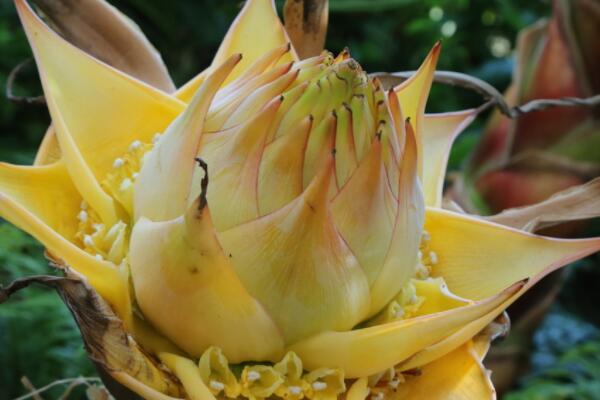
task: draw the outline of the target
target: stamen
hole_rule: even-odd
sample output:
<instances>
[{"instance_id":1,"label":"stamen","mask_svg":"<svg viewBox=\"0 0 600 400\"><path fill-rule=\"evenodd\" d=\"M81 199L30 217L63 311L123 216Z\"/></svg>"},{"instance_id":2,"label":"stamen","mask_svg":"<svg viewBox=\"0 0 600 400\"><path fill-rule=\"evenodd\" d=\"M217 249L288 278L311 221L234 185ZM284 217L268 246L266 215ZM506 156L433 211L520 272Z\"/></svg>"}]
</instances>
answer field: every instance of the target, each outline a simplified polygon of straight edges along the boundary
<instances>
[{"instance_id":1,"label":"stamen","mask_svg":"<svg viewBox=\"0 0 600 400\"><path fill-rule=\"evenodd\" d=\"M395 313L395 315L394 313L395 318L402 318L405 314L405 312L403 308L399 308Z\"/></svg>"},{"instance_id":2,"label":"stamen","mask_svg":"<svg viewBox=\"0 0 600 400\"><path fill-rule=\"evenodd\" d=\"M82 210L86 210L88 209L88 205L86 201L82 201L80 205L80 207Z\"/></svg>"},{"instance_id":3,"label":"stamen","mask_svg":"<svg viewBox=\"0 0 600 400\"><path fill-rule=\"evenodd\" d=\"M259 372L255 371L249 371L247 375L247 377L248 381L253 382L258 380L261 378L261 374Z\"/></svg>"},{"instance_id":4,"label":"stamen","mask_svg":"<svg viewBox=\"0 0 600 400\"><path fill-rule=\"evenodd\" d=\"M316 391L321 391L326 389L327 387L327 383L320 381L316 381L312 383L312 388Z\"/></svg>"},{"instance_id":5,"label":"stamen","mask_svg":"<svg viewBox=\"0 0 600 400\"><path fill-rule=\"evenodd\" d=\"M409 300L409 304L413 305L417 303L419 300L417 296L413 293L410 298Z\"/></svg>"},{"instance_id":6,"label":"stamen","mask_svg":"<svg viewBox=\"0 0 600 400\"><path fill-rule=\"evenodd\" d=\"M89 247L93 247L94 246L94 242L92 237L89 235L85 235L83 241L85 245Z\"/></svg>"},{"instance_id":7,"label":"stamen","mask_svg":"<svg viewBox=\"0 0 600 400\"><path fill-rule=\"evenodd\" d=\"M81 210L77 217L79 221L83 222L85 223L88 219L88 215L86 211L85 210Z\"/></svg>"},{"instance_id":8,"label":"stamen","mask_svg":"<svg viewBox=\"0 0 600 400\"><path fill-rule=\"evenodd\" d=\"M430 262L432 265L436 265L438 263L438 259L437 255L434 251L430 251L429 254L429 258Z\"/></svg>"},{"instance_id":9,"label":"stamen","mask_svg":"<svg viewBox=\"0 0 600 400\"><path fill-rule=\"evenodd\" d=\"M125 178L121 184L120 186L120 190L123 191L127 190L128 188L132 186L132 182L129 178Z\"/></svg>"},{"instance_id":10,"label":"stamen","mask_svg":"<svg viewBox=\"0 0 600 400\"><path fill-rule=\"evenodd\" d=\"M135 140L130 144L129 149L132 151L136 150L140 148L142 143L138 140Z\"/></svg>"},{"instance_id":11,"label":"stamen","mask_svg":"<svg viewBox=\"0 0 600 400\"><path fill-rule=\"evenodd\" d=\"M387 383L393 389L397 389L400 383L400 380L398 379L393 379Z\"/></svg>"},{"instance_id":12,"label":"stamen","mask_svg":"<svg viewBox=\"0 0 600 400\"><path fill-rule=\"evenodd\" d=\"M119 168L123 166L124 164L124 163L123 159L119 158L116 158L113 163L113 168Z\"/></svg>"},{"instance_id":13,"label":"stamen","mask_svg":"<svg viewBox=\"0 0 600 400\"><path fill-rule=\"evenodd\" d=\"M211 380L209 384L210 387L215 390L220 391L224 389L225 387L225 385L223 383L216 380Z\"/></svg>"},{"instance_id":14,"label":"stamen","mask_svg":"<svg viewBox=\"0 0 600 400\"><path fill-rule=\"evenodd\" d=\"M430 234L428 234L430 233L424 230L422 234L422 240L425 242L429 242L431 238Z\"/></svg>"},{"instance_id":15,"label":"stamen","mask_svg":"<svg viewBox=\"0 0 600 400\"><path fill-rule=\"evenodd\" d=\"M153 138L152 141L153 144L155 144L159 141L161 136L160 133L156 133Z\"/></svg>"},{"instance_id":16,"label":"stamen","mask_svg":"<svg viewBox=\"0 0 600 400\"><path fill-rule=\"evenodd\" d=\"M302 390L301 387L297 386L289 386L288 389L289 392L294 395L297 395L301 394Z\"/></svg>"},{"instance_id":17,"label":"stamen","mask_svg":"<svg viewBox=\"0 0 600 400\"><path fill-rule=\"evenodd\" d=\"M104 260L104 258L101 254L97 254L94 256L97 260L102 261Z\"/></svg>"},{"instance_id":18,"label":"stamen","mask_svg":"<svg viewBox=\"0 0 600 400\"><path fill-rule=\"evenodd\" d=\"M383 400L384 398L384 397L383 393L379 392L380 393L373 394L371 397L372 400Z\"/></svg>"}]
</instances>

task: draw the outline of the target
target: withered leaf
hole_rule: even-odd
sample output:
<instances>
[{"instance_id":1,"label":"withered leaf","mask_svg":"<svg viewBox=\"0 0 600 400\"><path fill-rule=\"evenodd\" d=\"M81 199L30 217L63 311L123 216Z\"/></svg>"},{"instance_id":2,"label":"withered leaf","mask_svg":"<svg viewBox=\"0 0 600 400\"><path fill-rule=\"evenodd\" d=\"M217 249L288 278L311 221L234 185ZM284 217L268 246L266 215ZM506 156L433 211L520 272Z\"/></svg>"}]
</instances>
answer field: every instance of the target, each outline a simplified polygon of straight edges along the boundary
<instances>
[{"instance_id":1,"label":"withered leaf","mask_svg":"<svg viewBox=\"0 0 600 400\"><path fill-rule=\"evenodd\" d=\"M72 44L102 61L157 88L169 93L174 91L175 87L171 79L158 51L154 48L135 23L106 2L101 0L31 0L37 6L51 27Z\"/></svg>"},{"instance_id":2,"label":"withered leaf","mask_svg":"<svg viewBox=\"0 0 600 400\"><path fill-rule=\"evenodd\" d=\"M576 186L557 193L546 200L533 205L516 208L508 209L498 214L485 218L491 221L504 225L532 232L568 221L572 221L593 218L600 216L600 177L592 180L582 185Z\"/></svg>"},{"instance_id":3,"label":"withered leaf","mask_svg":"<svg viewBox=\"0 0 600 400\"><path fill-rule=\"evenodd\" d=\"M136 400L140 398L111 377L113 372L123 372L153 389L171 396L182 397L184 391L179 382L170 372L153 357L145 352L125 330L121 320L115 315L110 307L86 282L77 276L70 270L66 270L67 277L42 275L25 277L14 281L6 287L0 287L0 304L4 302L13 294L33 284L41 284L55 289L72 313L81 333L88 356L94 362L105 385L117 399Z\"/></svg>"},{"instance_id":4,"label":"withered leaf","mask_svg":"<svg viewBox=\"0 0 600 400\"><path fill-rule=\"evenodd\" d=\"M328 0L286 0L284 7L284 15L285 27L295 49L301 59L307 58L318 55L323 51L326 37L328 21Z\"/></svg>"}]
</instances>

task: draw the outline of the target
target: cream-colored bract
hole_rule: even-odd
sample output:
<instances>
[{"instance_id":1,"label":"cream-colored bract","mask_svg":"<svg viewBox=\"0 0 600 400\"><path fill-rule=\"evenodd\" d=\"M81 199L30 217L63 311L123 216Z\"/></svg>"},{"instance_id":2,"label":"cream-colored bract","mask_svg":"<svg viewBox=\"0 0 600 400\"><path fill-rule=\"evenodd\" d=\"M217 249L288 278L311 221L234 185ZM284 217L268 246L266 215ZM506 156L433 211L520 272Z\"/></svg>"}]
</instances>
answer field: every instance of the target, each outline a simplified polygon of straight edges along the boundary
<instances>
[{"instance_id":1,"label":"cream-colored bract","mask_svg":"<svg viewBox=\"0 0 600 400\"><path fill-rule=\"evenodd\" d=\"M381 398L480 399L496 397L482 362L491 337L480 333L525 291L551 271L600 249L600 239L560 240L535 235L440 208L447 159L453 140L476 115L476 110L429 115L424 111L441 47L437 43L413 77L387 92L345 52L299 60L279 19L272 0L248 0L228 32L210 66L173 94L161 91L86 54L53 32L23 0L14 0L33 49L53 123L31 168L0 163L0 215L40 240L57 263L81 274L121 321L130 338L159 359L179 380L162 385L156 375L147 377L107 363L107 372L117 381L146 399L193 399L282 397L290 399Z\"/></svg>"}]
</instances>

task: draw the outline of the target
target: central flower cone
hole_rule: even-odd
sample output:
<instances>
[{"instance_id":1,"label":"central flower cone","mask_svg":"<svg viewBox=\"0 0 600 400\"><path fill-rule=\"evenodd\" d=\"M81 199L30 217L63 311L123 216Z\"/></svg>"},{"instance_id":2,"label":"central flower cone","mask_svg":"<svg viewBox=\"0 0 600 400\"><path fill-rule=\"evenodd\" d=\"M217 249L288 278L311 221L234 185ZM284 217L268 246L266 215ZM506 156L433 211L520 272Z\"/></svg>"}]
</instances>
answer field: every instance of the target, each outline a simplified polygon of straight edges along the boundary
<instances>
[{"instance_id":1,"label":"central flower cone","mask_svg":"<svg viewBox=\"0 0 600 400\"><path fill-rule=\"evenodd\" d=\"M151 323L188 353L199 357L209 346L218 346L233 363L251 360L280 360L286 347L319 332L348 330L380 311L414 275L425 207L416 175L416 142L401 114L394 92L385 93L345 51L337 57L326 54L294 64L278 62L289 50L288 46L271 51L251 65L246 73L218 89L241 57L233 56L209 76L186 109L142 156L144 162L132 162L128 175L110 183L116 188L132 187L133 206L124 203L122 208L135 210L127 219L133 227L129 259L137 304ZM207 165L207 172L197 167L196 155ZM132 166L142 164L139 172Z\"/></svg>"},{"instance_id":2,"label":"central flower cone","mask_svg":"<svg viewBox=\"0 0 600 400\"><path fill-rule=\"evenodd\" d=\"M0 215L42 241L55 265L64 270L70 279L33 277L57 288L75 315L91 357L113 379L146 399L285 398L322 400L380 398L482 399L496 396L481 361L495 332L493 321L524 292L550 271L600 249L600 239L560 240L535 235L441 208L445 170L452 141L474 118L479 110L428 115L424 111L440 49L436 44L416 73L408 81L389 89L365 73L347 51L299 60L271 0L248 0L223 41L211 66L177 91L167 93L171 85L154 88L145 82L171 82L152 48L126 18L102 1L80 2L77 7L98 7L153 63L144 62L144 82L93 58L58 35L35 14L25 0L14 0L36 58L52 123L32 167L0 164ZM0 291L0 299L25 285L20 282ZM299 10L295 1L287 10Z\"/></svg>"}]
</instances>

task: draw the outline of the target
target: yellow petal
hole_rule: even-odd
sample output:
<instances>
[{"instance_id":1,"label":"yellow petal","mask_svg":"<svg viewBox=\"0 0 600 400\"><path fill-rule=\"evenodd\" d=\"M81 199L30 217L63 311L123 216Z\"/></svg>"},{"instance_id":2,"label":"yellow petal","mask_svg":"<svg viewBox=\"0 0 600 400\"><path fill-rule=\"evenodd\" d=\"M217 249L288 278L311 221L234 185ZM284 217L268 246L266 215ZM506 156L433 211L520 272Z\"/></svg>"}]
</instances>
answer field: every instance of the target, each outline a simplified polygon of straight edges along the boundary
<instances>
[{"instance_id":1,"label":"yellow petal","mask_svg":"<svg viewBox=\"0 0 600 400\"><path fill-rule=\"evenodd\" d=\"M194 95L196 93L207 77L211 72L211 67L205 69L199 73L193 78L186 83L173 94L174 97L182 101L182 102L189 103Z\"/></svg>"},{"instance_id":2,"label":"yellow petal","mask_svg":"<svg viewBox=\"0 0 600 400\"><path fill-rule=\"evenodd\" d=\"M81 197L73 184L63 163L59 161L53 164L37 167L16 166L0 162L0 194L7 196L26 209L67 240L73 240L78 229L79 222L77 216L80 211Z\"/></svg>"},{"instance_id":3,"label":"yellow petal","mask_svg":"<svg viewBox=\"0 0 600 400\"><path fill-rule=\"evenodd\" d=\"M233 54L242 53L244 58L239 67L229 78L230 82L244 71L256 60L265 53L275 48L287 45L290 41L278 16L273 0L247 0L243 8L236 18L222 42L212 64L219 64ZM282 58L282 62L294 61L298 59L293 48L292 50Z\"/></svg>"},{"instance_id":4,"label":"yellow petal","mask_svg":"<svg viewBox=\"0 0 600 400\"><path fill-rule=\"evenodd\" d=\"M443 277L452 293L467 299L476 300L493 295L512 283L525 278L532 278L590 254L600 249L600 238L573 240L556 239L538 236L489 222L473 217L433 208L428 208L426 215L425 229L431 234L430 249L437 254L438 262L432 266L432 275Z\"/></svg>"},{"instance_id":5,"label":"yellow petal","mask_svg":"<svg viewBox=\"0 0 600 400\"><path fill-rule=\"evenodd\" d=\"M229 367L228 361L220 348L213 347L209 347L202 355L199 362L199 369L202 380L208 387L212 394L216 396L223 392L230 398L236 398L240 393L240 386L235 376Z\"/></svg>"},{"instance_id":6,"label":"yellow petal","mask_svg":"<svg viewBox=\"0 0 600 400\"><path fill-rule=\"evenodd\" d=\"M400 384L396 393L389 397L393 400L410 399L451 400L491 400L496 398L496 394L491 382L489 375L481 363L471 343L467 343L454 351L422 368L419 376L408 376L405 382Z\"/></svg>"},{"instance_id":7,"label":"yellow petal","mask_svg":"<svg viewBox=\"0 0 600 400\"><path fill-rule=\"evenodd\" d=\"M449 291L443 279L444 278L431 278L424 280L413 279L412 282L416 290L416 296L423 298L423 302L414 314L416 316L426 315L448 310L466 305L470 303L468 300L458 297Z\"/></svg>"},{"instance_id":8,"label":"yellow petal","mask_svg":"<svg viewBox=\"0 0 600 400\"><path fill-rule=\"evenodd\" d=\"M370 108L366 95L354 96L349 104L352 110L352 114L358 117L352 119L352 129L354 136L354 145L357 157L360 163L367 153L376 132L375 120ZM369 84L369 90L371 87Z\"/></svg>"},{"instance_id":9,"label":"yellow petal","mask_svg":"<svg viewBox=\"0 0 600 400\"><path fill-rule=\"evenodd\" d=\"M337 368L319 368L312 371L306 375L306 380L309 384L309 389L307 397L312 400L337 400L341 394L346 391L346 387L344 377L344 371Z\"/></svg>"},{"instance_id":10,"label":"yellow petal","mask_svg":"<svg viewBox=\"0 0 600 400\"><path fill-rule=\"evenodd\" d=\"M491 312L513 295L524 285L520 282L514 285L497 295L473 304L447 311L434 314L346 332L325 332L290 346L290 350L297 352L307 369L316 368L326 365L340 368L345 371L347 378L363 377L375 374L401 362L420 350L441 340L467 323Z\"/></svg>"},{"instance_id":11,"label":"yellow petal","mask_svg":"<svg viewBox=\"0 0 600 400\"><path fill-rule=\"evenodd\" d=\"M51 124L47 130L37 151L37 153L34 161L34 165L45 165L53 163L60 160L62 154L59 145L58 140L54 128Z\"/></svg>"},{"instance_id":12,"label":"yellow petal","mask_svg":"<svg viewBox=\"0 0 600 400\"><path fill-rule=\"evenodd\" d=\"M421 185L417 175L417 148L416 139L408 124L403 157L400 167L399 189L397 208L392 237L384 263L378 276L371 286L371 316L379 311L397 294L414 272L416 266L420 240L423 229L424 211Z\"/></svg>"},{"instance_id":13,"label":"yellow petal","mask_svg":"<svg viewBox=\"0 0 600 400\"><path fill-rule=\"evenodd\" d=\"M60 2L39 0L32 3L42 12L46 21L58 32L72 44L110 65L155 87L168 93L172 93L175 89L172 81L158 51L150 43L136 23L106 1L100 0L89 2L72 1Z\"/></svg>"},{"instance_id":14,"label":"yellow petal","mask_svg":"<svg viewBox=\"0 0 600 400\"><path fill-rule=\"evenodd\" d=\"M190 201L189 197L194 173L196 169L196 159L204 126L205 117L214 96L226 77L240 60L240 55L234 55L225 62L210 75L202 85L185 111L172 123L146 158L135 184L135 208L136 220L143 216L154 221L163 221L175 218L184 213Z\"/></svg>"},{"instance_id":15,"label":"yellow petal","mask_svg":"<svg viewBox=\"0 0 600 400\"><path fill-rule=\"evenodd\" d=\"M421 132L422 137L423 155L424 160L423 171L423 188L426 205L436 207L441 207L442 193L448 159L452 145L455 139L474 119L479 111L473 109L458 112L439 114L431 114L425 115Z\"/></svg>"},{"instance_id":16,"label":"yellow petal","mask_svg":"<svg viewBox=\"0 0 600 400\"><path fill-rule=\"evenodd\" d=\"M287 53L291 50L290 44L277 47L267 52L259 58L254 61L247 69L239 74L237 78L222 89L221 94L225 96L238 89L248 81L263 73L267 68L271 67L275 64ZM189 102L198 89L217 64L213 62L213 65L200 73L175 92L175 97L185 102Z\"/></svg>"},{"instance_id":17,"label":"yellow petal","mask_svg":"<svg viewBox=\"0 0 600 400\"><path fill-rule=\"evenodd\" d=\"M256 90L245 98L234 113L227 119L223 125L223 129L227 129L244 122L248 120L259 111L271 100L275 97L282 94L296 79L298 75L298 70L290 71Z\"/></svg>"},{"instance_id":18,"label":"yellow petal","mask_svg":"<svg viewBox=\"0 0 600 400\"><path fill-rule=\"evenodd\" d=\"M275 212L221 233L220 238L226 251L232 254L232 261L240 278L251 294L262 303L276 322L288 343L325 330L348 330L366 316L369 303L368 283L358 263L334 227L328 208L333 161L330 157L327 167L323 169L303 194L291 203Z\"/></svg>"},{"instance_id":19,"label":"yellow petal","mask_svg":"<svg viewBox=\"0 0 600 400\"><path fill-rule=\"evenodd\" d=\"M76 186L85 199L102 217L106 222L116 222L116 213L113 200L104 192L99 183L110 169L114 159L122 155L133 140L150 141L155 132L163 130L167 125L182 109L182 105L164 93L130 77L97 60L71 45L47 27L23 0L16 0L17 8L32 47L39 68L47 103L66 164Z\"/></svg>"},{"instance_id":20,"label":"yellow petal","mask_svg":"<svg viewBox=\"0 0 600 400\"><path fill-rule=\"evenodd\" d=\"M201 198L192 205L184 217L164 222L152 222L144 218L137 222L132 233L130 249L130 264L137 301L144 315L157 329L189 354L198 357L210 346L218 346L232 362L279 359L283 344L279 332L260 304L250 296L240 282L216 238L209 211ZM244 331L244 339L240 340L239 331Z\"/></svg>"},{"instance_id":21,"label":"yellow petal","mask_svg":"<svg viewBox=\"0 0 600 400\"><path fill-rule=\"evenodd\" d=\"M319 122L312 125L312 129L307 142L304 158L303 177L303 188L307 187L317 174L319 170L327 161L331 157L335 144L335 137L337 122L337 113L330 113Z\"/></svg>"},{"instance_id":22,"label":"yellow petal","mask_svg":"<svg viewBox=\"0 0 600 400\"><path fill-rule=\"evenodd\" d=\"M600 239L564 240L541 237L495 224L485 223L478 219L440 210L429 209L427 215L428 220L436 221L435 226L442 227L437 234L463 232L471 239L463 238L464 242L483 244L481 248L475 249L471 246L465 246L459 254L452 252L442 258L438 257L438 262L433 268L433 274L444 275L446 281L453 280L453 285L450 289L464 297L480 298L495 290L504 281L526 277L531 278L523 288L494 310L469 323L449 336L414 355L400 367L404 370L422 366L447 354L465 343L487 326L504 310L543 277L557 268L600 249ZM502 249L509 242L519 256L511 259ZM466 271L460 272L463 267L475 272L467 277ZM483 261L480 251L488 255ZM489 278L491 283L482 283ZM449 268L448 261L455 266ZM489 255L502 258L492 259ZM521 264L521 257L526 260Z\"/></svg>"},{"instance_id":23,"label":"yellow petal","mask_svg":"<svg viewBox=\"0 0 600 400\"><path fill-rule=\"evenodd\" d=\"M243 71L238 68L236 79L230 82L226 87L221 90L220 96L226 96L237 90L250 80L261 74L268 68L279 62L284 55L290 52L291 48L291 44L287 43L285 45L274 48L265 53L255 60ZM209 74L211 73L217 64L215 60L211 66L200 73L175 92L174 96L179 99L187 103L191 100L193 96Z\"/></svg>"},{"instance_id":24,"label":"yellow petal","mask_svg":"<svg viewBox=\"0 0 600 400\"><path fill-rule=\"evenodd\" d=\"M120 371L110 371L109 373L115 380L146 400L185 400L182 398L177 398L166 395L148 386L127 373ZM212 400L215 398L206 397L201 400Z\"/></svg>"},{"instance_id":25,"label":"yellow petal","mask_svg":"<svg viewBox=\"0 0 600 400\"><path fill-rule=\"evenodd\" d=\"M260 215L264 215L283 207L301 194L303 190L303 171L304 155L309 134L313 122L312 117L308 116L295 127L295 131L278 138L268 145L264 153L261 163L258 184L258 200Z\"/></svg>"},{"instance_id":26,"label":"yellow petal","mask_svg":"<svg viewBox=\"0 0 600 400\"><path fill-rule=\"evenodd\" d=\"M345 184L356 169L358 165L358 160L356 154L354 142L354 135L352 130L353 122L353 118L357 118L358 116L353 117L351 108L345 104L337 109L337 121L335 145L336 153L336 178L337 186L341 187Z\"/></svg>"},{"instance_id":27,"label":"yellow petal","mask_svg":"<svg viewBox=\"0 0 600 400\"><path fill-rule=\"evenodd\" d=\"M419 159L421 160L419 166L419 173L421 177L423 169L423 138L422 133L425 108L430 89L432 84L434 75L441 48L441 44L439 41L432 49L418 70L411 78L394 88L399 100L404 117L412 121L417 137Z\"/></svg>"},{"instance_id":28,"label":"yellow petal","mask_svg":"<svg viewBox=\"0 0 600 400\"><path fill-rule=\"evenodd\" d=\"M187 396L191 400L215 400L215 398L204 383L201 378L199 369L193 361L187 358L173 354L167 353L162 353L158 355L161 361L171 370L184 386Z\"/></svg>"},{"instance_id":29,"label":"yellow petal","mask_svg":"<svg viewBox=\"0 0 600 400\"><path fill-rule=\"evenodd\" d=\"M210 132L214 132L227 129L225 124L237 111L244 112L238 109L252 96L261 89L270 84L276 81L281 77L288 73L291 67L291 62L272 69L247 81L238 89L233 91L229 94L225 93L226 88L218 93L214 100L205 125L205 131Z\"/></svg>"},{"instance_id":30,"label":"yellow petal","mask_svg":"<svg viewBox=\"0 0 600 400\"><path fill-rule=\"evenodd\" d=\"M86 277L90 283L117 311L122 318L128 318L130 308L126 277L111 264L105 261L99 261L76 246L71 242L77 229L77 216L81 199L69 177L63 162L58 162L50 165L37 167L23 167L0 163L0 216L27 232L40 241L57 260L62 260L73 269Z\"/></svg>"},{"instance_id":31,"label":"yellow petal","mask_svg":"<svg viewBox=\"0 0 600 400\"><path fill-rule=\"evenodd\" d=\"M258 400L267 398L274 394L274 393L283 382L283 379L277 371L273 367L265 365L255 365L251 366L245 366L240 379L242 388L241 392L243 396L251 400Z\"/></svg>"},{"instance_id":32,"label":"yellow petal","mask_svg":"<svg viewBox=\"0 0 600 400\"><path fill-rule=\"evenodd\" d=\"M354 382L348 391L346 398L348 400L364 400L369 396L370 391L367 385L368 383L368 379L363 377L364 378L360 378Z\"/></svg>"},{"instance_id":33,"label":"yellow petal","mask_svg":"<svg viewBox=\"0 0 600 400\"><path fill-rule=\"evenodd\" d=\"M332 212L338 229L358 260L371 285L375 282L383 266L391 241L397 205L389 187L381 157L381 144L379 140L375 140L370 150L350 179L333 201Z\"/></svg>"},{"instance_id":34,"label":"yellow petal","mask_svg":"<svg viewBox=\"0 0 600 400\"><path fill-rule=\"evenodd\" d=\"M246 123L221 134L213 134L209 141L202 145L200 155L208 165L210 180L209 184L208 199L216 227L219 232L258 217L259 213L258 204L258 190L259 168L266 142L266 136L275 115L281 103L281 98L275 98L258 114Z\"/></svg>"},{"instance_id":35,"label":"yellow petal","mask_svg":"<svg viewBox=\"0 0 600 400\"><path fill-rule=\"evenodd\" d=\"M288 352L285 356L279 363L275 364L274 369L279 373L283 380L283 383L279 386L275 392L276 395L284 399L297 400L302 399L310 389L309 388L309 384L306 380L302 379L303 368L301 359L294 352Z\"/></svg>"}]
</instances>

